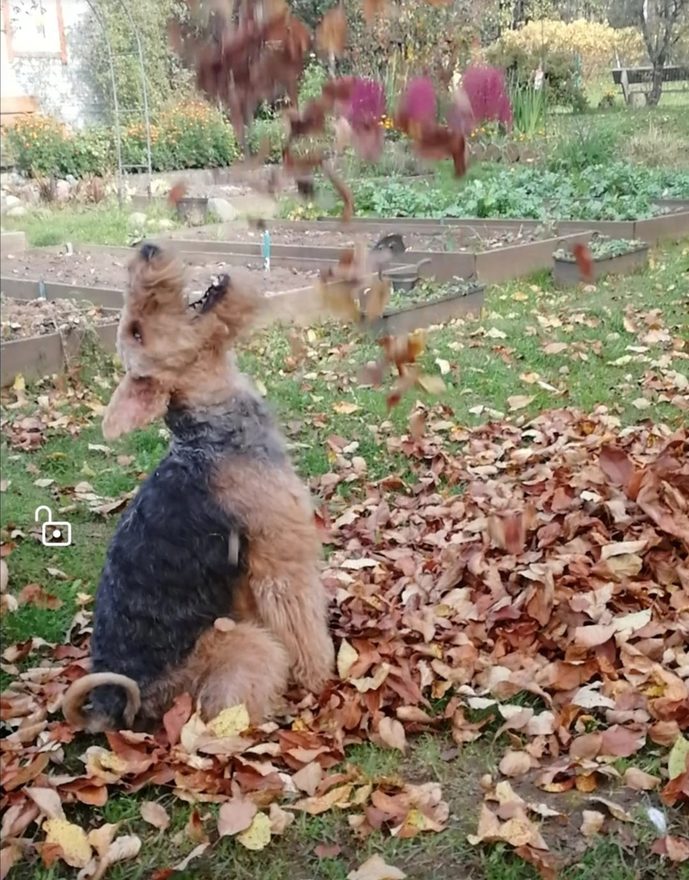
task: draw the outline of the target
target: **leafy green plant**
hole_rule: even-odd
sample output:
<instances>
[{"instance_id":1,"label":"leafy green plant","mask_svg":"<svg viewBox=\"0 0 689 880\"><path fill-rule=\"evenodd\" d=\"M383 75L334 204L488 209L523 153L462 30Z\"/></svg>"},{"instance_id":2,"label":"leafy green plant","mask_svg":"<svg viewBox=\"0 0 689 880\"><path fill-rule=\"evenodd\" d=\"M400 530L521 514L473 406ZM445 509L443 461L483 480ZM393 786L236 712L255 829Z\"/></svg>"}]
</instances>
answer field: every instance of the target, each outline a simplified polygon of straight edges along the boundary
<instances>
[{"instance_id":1,"label":"leafy green plant","mask_svg":"<svg viewBox=\"0 0 689 880\"><path fill-rule=\"evenodd\" d=\"M562 138L557 144L548 164L553 169L559 169L571 171L576 170L580 171L590 167L603 165L610 163L613 159L617 143L615 133L609 129L586 126L578 126L575 130L569 133L566 138Z\"/></svg>"},{"instance_id":2,"label":"leafy green plant","mask_svg":"<svg viewBox=\"0 0 689 880\"><path fill-rule=\"evenodd\" d=\"M80 178L96 175L102 176L112 171L115 165L114 135L111 130L96 126L79 131L71 131L56 120L46 116L32 116L20 121L7 133L8 145L18 168L26 174L36 177L63 177L70 175ZM219 110L199 101L191 101L168 106L155 115L150 128L153 171L189 168L220 167L229 165L238 157L239 152L232 128ZM125 165L147 165L146 132L142 121L125 127L121 134L122 158Z\"/></svg>"},{"instance_id":3,"label":"leafy green plant","mask_svg":"<svg viewBox=\"0 0 689 880\"><path fill-rule=\"evenodd\" d=\"M556 170L530 165L485 165L481 174L468 175L458 183L440 173L433 183L392 177L387 180L360 179L352 185L358 214L392 217L398 216L461 217L521 217L541 220L564 219L619 220L652 216L657 211L652 202L663 194L667 197L689 197L689 170L649 169L619 161L585 168ZM330 211L335 214L341 209L335 204Z\"/></svg>"},{"instance_id":4,"label":"leafy green plant","mask_svg":"<svg viewBox=\"0 0 689 880\"><path fill-rule=\"evenodd\" d=\"M529 137L533 137L544 128L546 111L546 95L544 89L535 89L532 85L513 87L510 92L513 117L513 127L516 131Z\"/></svg>"},{"instance_id":5,"label":"leafy green plant","mask_svg":"<svg viewBox=\"0 0 689 880\"><path fill-rule=\"evenodd\" d=\"M409 307L439 300L451 296L466 296L479 289L479 285L471 281L457 278L450 282L438 283L428 280L421 280L409 291L393 289L385 312L403 309Z\"/></svg>"},{"instance_id":6,"label":"leafy green plant","mask_svg":"<svg viewBox=\"0 0 689 880\"><path fill-rule=\"evenodd\" d=\"M629 239L616 239L603 235L593 235L589 244L591 255L594 260L599 260L613 258L642 248L647 247L646 243L639 240ZM569 249L561 248L556 251L554 255L557 259L569 262L576 262L576 257Z\"/></svg>"}]
</instances>

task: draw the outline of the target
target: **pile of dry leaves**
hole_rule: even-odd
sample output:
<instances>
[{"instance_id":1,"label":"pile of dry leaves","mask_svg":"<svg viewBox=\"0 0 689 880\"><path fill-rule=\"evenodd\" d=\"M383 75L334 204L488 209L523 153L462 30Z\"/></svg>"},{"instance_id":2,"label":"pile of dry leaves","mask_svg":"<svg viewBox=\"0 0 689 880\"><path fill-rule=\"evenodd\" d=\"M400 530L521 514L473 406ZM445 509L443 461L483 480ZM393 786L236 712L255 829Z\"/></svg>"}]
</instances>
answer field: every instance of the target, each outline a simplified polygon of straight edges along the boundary
<instances>
[{"instance_id":1,"label":"pile of dry leaves","mask_svg":"<svg viewBox=\"0 0 689 880\"><path fill-rule=\"evenodd\" d=\"M62 860L80 870L80 878L101 877L113 861L136 856L141 842L109 825L88 832L67 818L74 803L102 806L116 791L135 792L151 785L165 786L185 801L221 803L218 825L210 834L194 810L188 830L197 844L188 859L195 858L227 834L249 849L262 849L301 812L345 811L354 835L381 833L404 837L443 831L450 812L437 783L373 782L342 761L347 745L365 740L405 752L410 734L449 728L458 746L499 731L508 737L497 780L487 780L473 844L504 841L551 879L559 866L541 834L541 824L563 816L523 797L512 787L524 779L543 792L579 791L591 797L581 830L585 836L600 829L609 817L630 818L614 801L596 796L596 788L611 780L636 790L656 789L661 803L670 806L689 802L689 743L681 734L689 725L689 445L688 433L647 425L624 429L603 410L590 417L571 410L549 411L523 427L502 421L471 430L458 427L441 406L435 412L416 414L414 432L387 440L391 453L406 455L417 478L411 485L395 475L368 486L362 500L348 507L335 489L357 469L356 455L333 438L334 470L319 480L321 522L334 549L323 579L333 598L333 628L337 643L337 677L320 697L293 693L289 717L252 729L243 707L234 707L204 724L186 696L178 699L157 736L121 731L96 744L83 737L82 771L64 772L64 747L76 737L58 714L63 692L87 667L90 615L83 606L64 645L51 645L38 638L5 648L1 668L15 680L3 696L2 872L17 859ZM658 777L634 767L634 758L649 742L666 748L669 758ZM659 859L688 860L689 840L661 832L653 848ZM161 829L170 821L159 804L144 802L142 818ZM622 778L613 763L621 756L632 762ZM514 697L528 692L531 706Z\"/></svg>"}]
</instances>

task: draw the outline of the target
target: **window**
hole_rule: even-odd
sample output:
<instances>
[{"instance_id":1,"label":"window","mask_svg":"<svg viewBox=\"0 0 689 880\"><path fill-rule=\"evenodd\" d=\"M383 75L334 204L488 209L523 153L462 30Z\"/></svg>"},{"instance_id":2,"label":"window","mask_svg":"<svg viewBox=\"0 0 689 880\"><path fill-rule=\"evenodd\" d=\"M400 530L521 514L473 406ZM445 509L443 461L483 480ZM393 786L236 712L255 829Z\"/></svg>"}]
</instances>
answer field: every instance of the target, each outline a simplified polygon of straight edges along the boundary
<instances>
[{"instance_id":1,"label":"window","mask_svg":"<svg viewBox=\"0 0 689 880\"><path fill-rule=\"evenodd\" d=\"M62 8L62 0L2 0L3 24L7 37L8 52L10 59L14 57L60 57L65 64L67 60Z\"/></svg>"}]
</instances>

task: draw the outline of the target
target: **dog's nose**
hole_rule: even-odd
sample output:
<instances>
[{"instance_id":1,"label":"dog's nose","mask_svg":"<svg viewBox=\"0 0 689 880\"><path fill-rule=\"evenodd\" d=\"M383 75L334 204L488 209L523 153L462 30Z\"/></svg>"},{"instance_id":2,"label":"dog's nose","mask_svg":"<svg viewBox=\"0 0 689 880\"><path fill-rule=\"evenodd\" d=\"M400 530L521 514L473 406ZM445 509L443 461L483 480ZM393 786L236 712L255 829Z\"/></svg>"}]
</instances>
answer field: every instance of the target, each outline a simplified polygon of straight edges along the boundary
<instances>
[{"instance_id":1,"label":"dog's nose","mask_svg":"<svg viewBox=\"0 0 689 880\"><path fill-rule=\"evenodd\" d=\"M140 249L140 255L143 260L149 261L161 253L161 248L155 244L149 243L144 243Z\"/></svg>"}]
</instances>

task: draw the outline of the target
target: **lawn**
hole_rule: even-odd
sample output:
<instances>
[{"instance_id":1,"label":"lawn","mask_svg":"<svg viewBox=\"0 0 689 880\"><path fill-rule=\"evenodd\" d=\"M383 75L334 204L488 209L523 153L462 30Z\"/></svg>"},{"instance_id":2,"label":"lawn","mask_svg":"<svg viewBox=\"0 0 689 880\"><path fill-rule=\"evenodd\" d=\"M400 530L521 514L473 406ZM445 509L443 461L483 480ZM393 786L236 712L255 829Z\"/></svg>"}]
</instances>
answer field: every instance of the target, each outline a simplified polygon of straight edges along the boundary
<instances>
[{"instance_id":1,"label":"lawn","mask_svg":"<svg viewBox=\"0 0 689 880\"><path fill-rule=\"evenodd\" d=\"M604 429L610 439L644 435L648 449L687 424L689 397L688 345L689 247L685 242L656 249L645 273L601 282L595 287L556 291L546 274L490 288L484 315L432 331L421 359L426 373L442 378L446 390L434 397L415 390L388 412L385 390L361 386L358 372L379 350L372 340L343 326L321 326L296 333L276 328L256 338L242 354L242 366L261 383L287 435L300 473L311 483L320 513L331 521L331 535L326 544L330 581L346 558L362 555L362 524L385 496L397 516L418 497L427 505L463 504L471 487L461 465L465 458L478 467L486 437L510 437L525 449L553 410L580 411L594 436ZM450 813L441 831L402 838L375 830L362 840L349 826L353 809L334 809L315 815L297 811L295 821L263 851L251 852L231 837L214 837L218 805L174 794L172 782L129 794L116 773L104 805L67 804L67 818L89 830L110 822L143 842L138 858L112 866L111 878L159 878L210 837L212 844L175 877L341 880L375 853L414 880L461 877L489 880L526 880L540 875L505 843L470 843L466 836L475 834L484 794L501 776L497 769L508 749L521 749L527 741L517 728L507 729L494 709L467 706L465 729L450 714L454 690L443 685L426 705L432 723L408 726L406 751L354 740L328 770L354 780L364 800L372 789L393 794L407 784L438 783ZM100 433L100 416L117 374L111 361L94 355L70 384L45 382L25 390L19 382L6 396L3 420L2 526L10 574L10 594L20 600L3 608L3 646L25 645L3 658L4 685L51 655L41 642L26 646L27 639L62 643L76 612L82 627L119 511L114 502L126 498L165 452L166 434L158 425L106 447ZM535 786L533 772L511 781L521 796L559 814L542 822L542 833L566 880L679 880L688 876L686 863L677 865L650 851L658 835L647 815L648 806L662 810L671 835L689 835L689 818L681 806L662 804L657 791L637 791L623 785L622 777L631 766L668 783L668 747L649 737L642 747L586 770L587 786L571 785L564 794ZM32 511L45 503L73 523L74 546L50 551L35 540ZM45 773L82 774L80 755L97 741L81 735L54 753L55 765ZM48 867L32 856L13 867L10 877L49 880L75 875L60 860ZM395 589L389 567L361 580L379 616L378 592ZM141 804L148 799L163 805L172 821L162 832L142 820ZM606 831L588 838L579 833L582 809L603 811ZM500 699L524 710L544 710L540 697L522 690ZM619 821L587 800L593 790L620 807L627 820ZM367 635L338 610L335 638ZM580 718L578 734L605 727L596 709ZM30 452L22 447L36 425L44 441ZM34 824L22 835L37 842L44 836ZM425 420L426 434L420 447L411 438ZM426 543L423 553L437 562L435 545ZM291 726L296 732L309 726L300 715Z\"/></svg>"}]
</instances>

